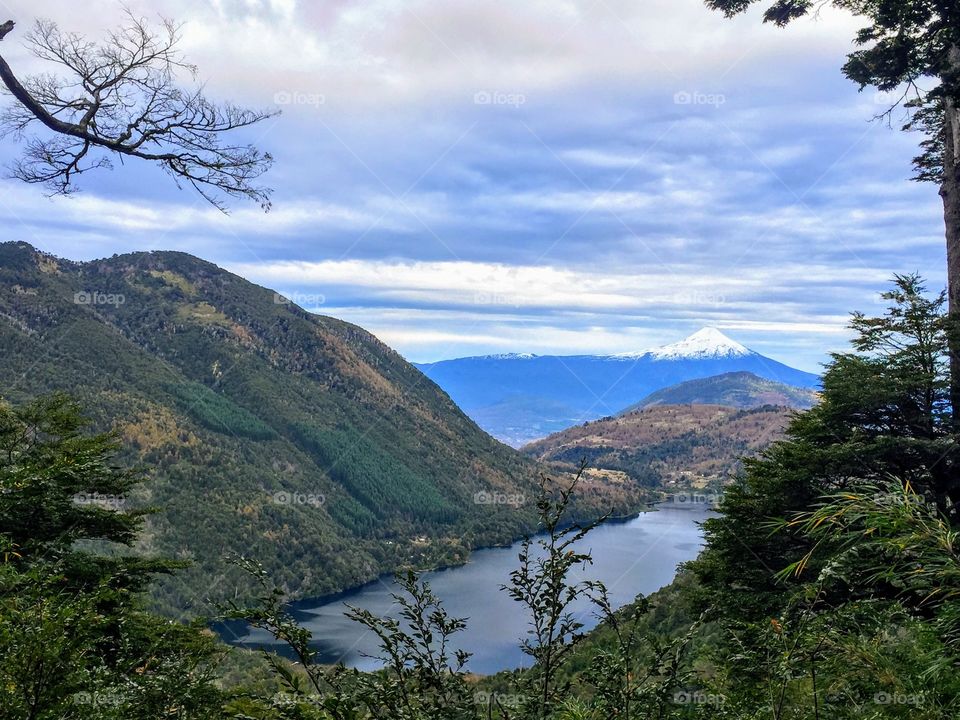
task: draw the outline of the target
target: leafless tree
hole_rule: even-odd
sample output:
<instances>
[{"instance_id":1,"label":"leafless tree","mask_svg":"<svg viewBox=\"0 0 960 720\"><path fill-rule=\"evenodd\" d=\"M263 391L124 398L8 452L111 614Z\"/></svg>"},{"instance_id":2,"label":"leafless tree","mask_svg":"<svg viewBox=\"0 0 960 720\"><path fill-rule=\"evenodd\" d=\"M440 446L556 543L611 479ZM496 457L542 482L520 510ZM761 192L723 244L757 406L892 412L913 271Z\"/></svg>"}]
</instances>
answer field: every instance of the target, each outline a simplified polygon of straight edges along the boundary
<instances>
[{"instance_id":1,"label":"leafless tree","mask_svg":"<svg viewBox=\"0 0 960 720\"><path fill-rule=\"evenodd\" d=\"M112 159L131 157L158 163L179 185L188 184L219 209L225 211L227 198L249 198L269 210L271 190L255 182L272 164L271 156L251 145L231 143L223 135L253 125L276 114L211 102L204 96L202 87L186 89L177 84L178 74L196 78L196 67L184 61L177 48L181 27L164 18L157 29L127 11L127 22L98 45L75 33L62 32L52 20L38 20L26 37L26 46L35 56L56 66L56 72L18 79L0 53L0 78L14 101L0 113L0 135L12 135L23 143L22 156L9 167L12 177L46 187L54 194L68 194L76 190L76 177L93 169L112 167ZM0 42L14 29L14 21L0 25Z\"/></svg>"}]
</instances>

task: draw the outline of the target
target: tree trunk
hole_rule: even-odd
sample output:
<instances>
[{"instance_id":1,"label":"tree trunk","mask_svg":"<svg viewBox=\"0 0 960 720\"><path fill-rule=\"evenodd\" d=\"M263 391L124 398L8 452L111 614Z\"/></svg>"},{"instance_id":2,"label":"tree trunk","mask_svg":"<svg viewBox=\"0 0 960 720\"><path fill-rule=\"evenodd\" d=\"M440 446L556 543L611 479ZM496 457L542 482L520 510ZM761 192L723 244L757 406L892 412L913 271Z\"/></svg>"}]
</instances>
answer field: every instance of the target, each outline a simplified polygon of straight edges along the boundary
<instances>
[{"instance_id":1,"label":"tree trunk","mask_svg":"<svg viewBox=\"0 0 960 720\"><path fill-rule=\"evenodd\" d=\"M951 69L945 81L947 96L945 100L943 174L940 194L943 199L947 256L948 291L950 327L949 344L951 387L951 401L955 429L960 430L960 104L953 98L955 73L960 69L960 47L954 45L949 52Z\"/></svg>"}]
</instances>

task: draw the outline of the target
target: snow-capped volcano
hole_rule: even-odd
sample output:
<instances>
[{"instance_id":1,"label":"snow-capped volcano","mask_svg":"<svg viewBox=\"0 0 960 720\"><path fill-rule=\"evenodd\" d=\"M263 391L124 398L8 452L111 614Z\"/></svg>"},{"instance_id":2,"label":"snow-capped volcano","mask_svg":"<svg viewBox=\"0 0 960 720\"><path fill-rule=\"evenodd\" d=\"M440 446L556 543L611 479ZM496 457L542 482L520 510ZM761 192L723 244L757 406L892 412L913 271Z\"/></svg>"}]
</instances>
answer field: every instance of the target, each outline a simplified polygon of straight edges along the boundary
<instances>
[{"instance_id":1,"label":"snow-capped volcano","mask_svg":"<svg viewBox=\"0 0 960 720\"><path fill-rule=\"evenodd\" d=\"M446 391L456 403L486 430L496 437L517 445L584 421L615 414L657 391L683 382L707 378L727 373L748 372L764 379L805 388L817 388L820 381L816 375L798 370L753 351L728 337L716 328L706 327L680 341L645 351L618 355L538 356L512 354L448 360L417 366Z\"/></svg>"},{"instance_id":2,"label":"snow-capped volcano","mask_svg":"<svg viewBox=\"0 0 960 720\"><path fill-rule=\"evenodd\" d=\"M648 354L652 357L659 360L728 358L741 357L753 354L748 348L726 336L716 328L706 327L680 341L651 350Z\"/></svg>"},{"instance_id":3,"label":"snow-capped volcano","mask_svg":"<svg viewBox=\"0 0 960 720\"><path fill-rule=\"evenodd\" d=\"M721 359L744 357L755 354L751 350L728 337L716 328L705 327L680 341L645 351L624 353L611 356L612 358L628 360L643 358L651 360L698 360Z\"/></svg>"}]
</instances>

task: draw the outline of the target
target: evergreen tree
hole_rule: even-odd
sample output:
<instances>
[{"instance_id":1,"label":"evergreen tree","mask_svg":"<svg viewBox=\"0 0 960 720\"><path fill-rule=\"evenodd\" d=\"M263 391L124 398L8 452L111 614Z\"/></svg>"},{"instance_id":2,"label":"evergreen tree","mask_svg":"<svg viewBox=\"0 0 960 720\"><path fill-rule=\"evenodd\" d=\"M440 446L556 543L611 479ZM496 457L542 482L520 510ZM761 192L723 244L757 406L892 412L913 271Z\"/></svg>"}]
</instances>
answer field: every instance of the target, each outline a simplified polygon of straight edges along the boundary
<instances>
[{"instance_id":1,"label":"evergreen tree","mask_svg":"<svg viewBox=\"0 0 960 720\"><path fill-rule=\"evenodd\" d=\"M173 563L136 557L121 550L134 541L145 512L125 509L126 497L137 481L134 473L116 468L110 461L118 446L112 434L84 435L85 422L75 404L59 394L16 408L0 404L0 701L6 717L34 720L196 718L220 717L221 695L213 683L217 650L212 638L195 628L155 616L143 608L139 595L153 577L174 567Z\"/></svg>"},{"instance_id":2,"label":"evergreen tree","mask_svg":"<svg viewBox=\"0 0 960 720\"><path fill-rule=\"evenodd\" d=\"M0 532L17 552L16 567L23 568L45 563L57 563L76 586L93 586L108 577L115 586L131 592L140 591L155 573L172 569L176 565L161 561L146 561L133 556L95 554L80 546L91 542L108 543L116 547L129 546L135 539L147 510L129 509L127 496L137 483L135 472L112 465L111 458L120 448L113 434L84 435L86 424L78 406L65 395L56 394L16 408L0 404Z\"/></svg>"},{"instance_id":3,"label":"evergreen tree","mask_svg":"<svg viewBox=\"0 0 960 720\"><path fill-rule=\"evenodd\" d=\"M960 496L960 480L956 475L957 449L951 430L946 359L946 322L943 293L930 299L917 276L897 276L894 288L883 296L891 304L883 317L871 318L856 313L851 322L854 352L835 354L824 376L821 402L816 408L796 416L787 430L787 439L772 445L759 458L745 461L745 476L726 492L719 517L705 522L707 548L694 566L711 599L723 598L714 605L746 620L773 614L784 602L785 587L775 574L806 555L812 543L795 527L773 532L776 521L810 509L822 495L894 476L910 484L956 521L956 503Z\"/></svg>"}]
</instances>

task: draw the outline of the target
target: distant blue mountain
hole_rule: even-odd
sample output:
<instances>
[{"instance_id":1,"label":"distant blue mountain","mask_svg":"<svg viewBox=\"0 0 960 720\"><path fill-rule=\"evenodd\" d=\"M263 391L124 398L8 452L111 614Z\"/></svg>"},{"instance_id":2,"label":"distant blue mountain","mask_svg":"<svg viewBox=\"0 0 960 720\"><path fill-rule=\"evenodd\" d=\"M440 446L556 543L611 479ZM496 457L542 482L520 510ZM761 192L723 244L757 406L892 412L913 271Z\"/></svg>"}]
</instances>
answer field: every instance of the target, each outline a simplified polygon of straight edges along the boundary
<instances>
[{"instance_id":1,"label":"distant blue mountain","mask_svg":"<svg viewBox=\"0 0 960 720\"><path fill-rule=\"evenodd\" d=\"M494 437L517 447L575 424L615 414L658 390L686 381L725 373L746 371L767 379L804 388L819 388L820 376L790 367L746 348L714 328L705 328L679 342L644 352L617 355L541 356L526 354L495 355L454 359L416 366L440 386L469 416Z\"/></svg>"}]
</instances>

